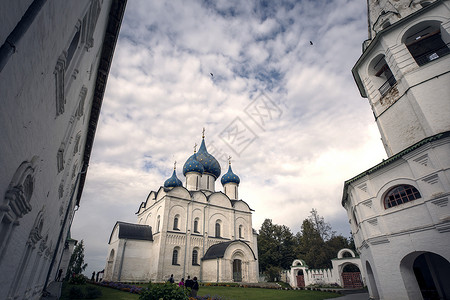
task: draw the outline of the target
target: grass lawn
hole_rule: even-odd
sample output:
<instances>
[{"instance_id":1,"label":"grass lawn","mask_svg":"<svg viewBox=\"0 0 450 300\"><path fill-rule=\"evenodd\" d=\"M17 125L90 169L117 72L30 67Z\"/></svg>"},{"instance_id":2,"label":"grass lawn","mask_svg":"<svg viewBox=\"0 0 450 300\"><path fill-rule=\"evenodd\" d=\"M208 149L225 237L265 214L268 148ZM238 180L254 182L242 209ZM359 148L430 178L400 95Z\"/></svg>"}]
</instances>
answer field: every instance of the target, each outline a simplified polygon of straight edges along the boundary
<instances>
[{"instance_id":1,"label":"grass lawn","mask_svg":"<svg viewBox=\"0 0 450 300\"><path fill-rule=\"evenodd\" d=\"M198 295L202 296L209 295L216 295L228 300L271 300L275 299L280 300L296 300L300 299L305 300L318 300L337 297L342 296L335 293L301 290L278 290L272 289L250 288L216 287L211 286L207 287L200 287Z\"/></svg>"},{"instance_id":2,"label":"grass lawn","mask_svg":"<svg viewBox=\"0 0 450 300\"><path fill-rule=\"evenodd\" d=\"M103 287L95 285L89 284L88 282L88 284L77 287L82 287L83 289L87 286L94 286L101 290L103 296L96 299L107 300L112 300L110 299L119 300L135 300L139 299L139 295L110 288ZM68 297L70 288L75 285L70 285L64 281L63 285L61 297L60 299L63 300L69 300L70 298Z\"/></svg>"},{"instance_id":3,"label":"grass lawn","mask_svg":"<svg viewBox=\"0 0 450 300\"><path fill-rule=\"evenodd\" d=\"M201 286L198 295L203 296L208 295L221 297L221 299L232 300L271 300L275 299L280 300L299 300L320 300L342 296L335 293L301 290L277 290L273 289L251 288L225 287L215 287L211 286L207 287ZM139 299L139 295L110 288L93 285L88 283L88 284L81 286L76 286L84 289L88 286L94 286L101 290L103 296L98 299L108 300L112 299L117 300L135 300ZM65 282L62 289L61 300L69 300L69 289L75 285L70 285Z\"/></svg>"}]
</instances>

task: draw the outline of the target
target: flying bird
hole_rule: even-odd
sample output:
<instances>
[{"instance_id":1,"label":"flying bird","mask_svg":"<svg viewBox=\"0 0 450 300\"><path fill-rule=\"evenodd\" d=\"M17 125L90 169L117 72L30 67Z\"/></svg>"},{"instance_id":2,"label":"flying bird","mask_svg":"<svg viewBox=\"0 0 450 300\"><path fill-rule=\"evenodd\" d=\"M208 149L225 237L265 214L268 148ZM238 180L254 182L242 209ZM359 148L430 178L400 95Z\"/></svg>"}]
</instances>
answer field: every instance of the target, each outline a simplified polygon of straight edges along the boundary
<instances>
[{"instance_id":1,"label":"flying bird","mask_svg":"<svg viewBox=\"0 0 450 300\"><path fill-rule=\"evenodd\" d=\"M310 41L310 45L313 45L313 43L314 42Z\"/></svg>"}]
</instances>

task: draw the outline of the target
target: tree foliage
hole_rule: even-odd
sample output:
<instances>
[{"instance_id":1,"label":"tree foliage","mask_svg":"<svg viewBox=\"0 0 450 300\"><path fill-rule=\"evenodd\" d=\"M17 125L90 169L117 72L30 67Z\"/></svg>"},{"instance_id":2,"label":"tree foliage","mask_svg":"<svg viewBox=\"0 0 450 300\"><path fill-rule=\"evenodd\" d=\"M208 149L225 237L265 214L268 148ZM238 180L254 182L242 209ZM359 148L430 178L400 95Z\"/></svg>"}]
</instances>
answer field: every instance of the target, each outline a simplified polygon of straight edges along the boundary
<instances>
[{"instance_id":1,"label":"tree foliage","mask_svg":"<svg viewBox=\"0 0 450 300\"><path fill-rule=\"evenodd\" d=\"M329 223L325 222L324 218L318 214L317 210L313 208L309 217L302 222L301 231L294 236L287 226L274 224L271 219L266 219L263 223L259 232L258 241L259 262L260 270L267 276L269 280L273 281L279 278L279 274L282 269L289 269L294 259L298 258L303 259L310 268L331 268L331 259L335 258L339 250L343 248L355 249L352 239L348 239L341 235L337 235Z\"/></svg>"},{"instance_id":2,"label":"tree foliage","mask_svg":"<svg viewBox=\"0 0 450 300\"><path fill-rule=\"evenodd\" d=\"M83 240L81 240L81 242L76 245L73 252L71 257L70 260L67 273L67 276L77 275L82 273L86 268L88 263L84 263L84 247Z\"/></svg>"},{"instance_id":3,"label":"tree foliage","mask_svg":"<svg viewBox=\"0 0 450 300\"><path fill-rule=\"evenodd\" d=\"M276 272L279 270L288 268L295 258L295 253L296 241L288 226L273 224L271 219L266 219L263 223L259 232L258 243L259 261L260 270L268 276L269 280L273 281L277 279Z\"/></svg>"}]
</instances>

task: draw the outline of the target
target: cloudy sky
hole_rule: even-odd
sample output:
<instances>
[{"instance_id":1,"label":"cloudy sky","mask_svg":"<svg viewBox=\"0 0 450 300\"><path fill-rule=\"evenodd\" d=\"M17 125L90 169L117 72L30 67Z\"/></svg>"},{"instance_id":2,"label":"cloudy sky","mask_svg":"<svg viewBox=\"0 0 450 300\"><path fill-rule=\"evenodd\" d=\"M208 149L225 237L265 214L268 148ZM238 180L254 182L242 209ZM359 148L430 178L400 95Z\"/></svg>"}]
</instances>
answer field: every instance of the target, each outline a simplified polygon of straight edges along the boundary
<instances>
[{"instance_id":1,"label":"cloudy sky","mask_svg":"<svg viewBox=\"0 0 450 300\"><path fill-rule=\"evenodd\" d=\"M172 173L174 160L178 162L177 176L183 181L182 165L193 152L194 144L200 144L204 126L208 150L221 162L223 174L227 167L226 157L231 156L233 169L241 178L240 197L254 209L253 227L258 230L265 218L270 218L275 223L289 226L294 233L300 230L302 222L314 207L337 232L348 236L350 231L345 211L341 205L343 182L376 164L386 157L367 99L361 98L351 75L351 69L361 53L361 44L367 37L366 1L355 0L247 1L133 1L128 2L110 74L80 208L76 214L72 228L72 238L85 241L85 260L89 264L86 274L103 269L106 261L109 235L116 221L137 222L135 212L151 190L157 190ZM223 189L218 181L216 190Z\"/></svg>"}]
</instances>

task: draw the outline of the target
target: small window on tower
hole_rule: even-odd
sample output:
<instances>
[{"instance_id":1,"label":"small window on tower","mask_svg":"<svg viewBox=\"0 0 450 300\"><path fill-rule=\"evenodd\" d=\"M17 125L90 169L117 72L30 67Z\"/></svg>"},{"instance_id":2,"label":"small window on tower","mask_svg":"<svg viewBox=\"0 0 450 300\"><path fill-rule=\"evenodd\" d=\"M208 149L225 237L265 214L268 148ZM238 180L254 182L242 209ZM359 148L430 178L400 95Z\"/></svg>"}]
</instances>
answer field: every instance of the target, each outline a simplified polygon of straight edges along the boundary
<instances>
[{"instance_id":1,"label":"small window on tower","mask_svg":"<svg viewBox=\"0 0 450 300\"><path fill-rule=\"evenodd\" d=\"M406 37L404 42L410 53L418 65L422 66L426 64L450 53L450 50L448 46L449 42L444 41L441 35L440 24L430 23L426 23L422 24L419 24L409 29L405 35Z\"/></svg>"},{"instance_id":2,"label":"small window on tower","mask_svg":"<svg viewBox=\"0 0 450 300\"><path fill-rule=\"evenodd\" d=\"M215 227L215 237L221 237L221 232L220 223L218 222L216 222Z\"/></svg>"},{"instance_id":3,"label":"small window on tower","mask_svg":"<svg viewBox=\"0 0 450 300\"><path fill-rule=\"evenodd\" d=\"M198 219L197 217L194 221L194 233L199 233L198 228Z\"/></svg>"},{"instance_id":4,"label":"small window on tower","mask_svg":"<svg viewBox=\"0 0 450 300\"><path fill-rule=\"evenodd\" d=\"M178 225L179 221L179 216L177 216L179 215L175 216L173 226L173 230L180 230L179 227L179 223Z\"/></svg>"},{"instance_id":5,"label":"small window on tower","mask_svg":"<svg viewBox=\"0 0 450 300\"><path fill-rule=\"evenodd\" d=\"M385 56L381 56L376 62L373 68L374 73L375 71L375 76L380 78L383 79L384 83L379 87L379 91L382 97L386 95L389 91L395 84L396 80L391 70L385 60Z\"/></svg>"}]
</instances>

